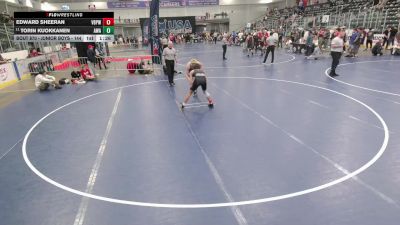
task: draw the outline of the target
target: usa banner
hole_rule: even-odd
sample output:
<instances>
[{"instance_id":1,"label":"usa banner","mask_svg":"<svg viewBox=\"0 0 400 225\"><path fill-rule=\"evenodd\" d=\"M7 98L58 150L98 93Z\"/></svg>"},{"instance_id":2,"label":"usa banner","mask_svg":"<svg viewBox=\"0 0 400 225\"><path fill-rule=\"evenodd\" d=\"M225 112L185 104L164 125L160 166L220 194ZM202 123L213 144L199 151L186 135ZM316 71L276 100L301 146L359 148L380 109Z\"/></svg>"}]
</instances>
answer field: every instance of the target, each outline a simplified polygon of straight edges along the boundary
<instances>
[{"instance_id":1,"label":"usa banner","mask_svg":"<svg viewBox=\"0 0 400 225\"><path fill-rule=\"evenodd\" d=\"M151 1L150 10L150 19L149 34L151 51L151 55L158 55L159 57L160 58L155 57L154 56L152 60L154 64L155 63L160 64L161 62L160 39L159 41L159 12L160 0L153 0Z\"/></svg>"}]
</instances>

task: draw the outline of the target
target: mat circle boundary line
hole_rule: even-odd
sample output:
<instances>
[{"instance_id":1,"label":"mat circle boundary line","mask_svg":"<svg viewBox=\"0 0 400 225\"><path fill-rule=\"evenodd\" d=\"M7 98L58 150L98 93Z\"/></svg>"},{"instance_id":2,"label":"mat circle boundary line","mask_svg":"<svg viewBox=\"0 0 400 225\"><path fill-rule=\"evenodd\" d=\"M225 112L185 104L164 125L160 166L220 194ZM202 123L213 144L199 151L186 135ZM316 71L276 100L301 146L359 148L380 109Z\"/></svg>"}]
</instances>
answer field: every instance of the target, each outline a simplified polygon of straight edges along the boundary
<instances>
[{"instance_id":1,"label":"mat circle boundary line","mask_svg":"<svg viewBox=\"0 0 400 225\"><path fill-rule=\"evenodd\" d=\"M379 93L396 96L399 96L400 98L400 94L390 92L374 89L361 86L349 83L338 79L330 76L329 75L328 71L330 70L330 67L325 70L325 76L333 80L343 84L361 89ZM400 62L400 60L377 60L375 61L369 61L355 62L342 64L338 65L338 67L350 65L367 63L386 62L394 61L395 62Z\"/></svg>"},{"instance_id":2,"label":"mat circle boundary line","mask_svg":"<svg viewBox=\"0 0 400 225\"><path fill-rule=\"evenodd\" d=\"M361 173L366 170L376 162L384 153L387 147L389 139L389 130L383 118L373 109L365 103L352 97L337 91L322 87L310 84L293 81L276 79L245 77L208 77L211 79L238 79L261 80L272 81L302 85L307 87L311 87L330 92L347 98L365 107L377 117L383 127L384 133L384 138L381 147L375 156L364 165L352 172L344 176L324 184L304 190L271 197L240 201L216 203L192 204L173 204L161 203L139 202L100 196L88 193L71 188L55 181L51 179L39 171L30 161L27 152L27 142L31 134L36 127L49 116L62 109L73 104L88 98L102 94L130 87L165 82L165 80L153 81L123 86L99 92L77 99L55 109L47 114L35 123L28 131L24 137L22 147L22 152L23 158L28 167L38 176L45 181L55 186L68 192L93 199L119 204L137 206L161 208L180 208L186 209L227 207L248 205L264 203L297 197L319 191L333 186L343 182ZM182 80L185 78L180 78L176 80Z\"/></svg>"}]
</instances>

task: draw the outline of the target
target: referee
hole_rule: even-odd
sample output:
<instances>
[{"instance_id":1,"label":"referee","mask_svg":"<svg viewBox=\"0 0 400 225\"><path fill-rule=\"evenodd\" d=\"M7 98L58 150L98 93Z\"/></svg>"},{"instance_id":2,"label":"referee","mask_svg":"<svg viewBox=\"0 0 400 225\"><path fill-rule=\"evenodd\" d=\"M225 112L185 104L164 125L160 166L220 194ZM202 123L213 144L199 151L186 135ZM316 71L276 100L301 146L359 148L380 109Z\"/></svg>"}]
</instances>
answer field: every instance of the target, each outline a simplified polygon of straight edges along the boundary
<instances>
[{"instance_id":1,"label":"referee","mask_svg":"<svg viewBox=\"0 0 400 225\"><path fill-rule=\"evenodd\" d=\"M176 59L176 51L173 47L173 43L171 41L169 42L168 43L168 47L163 50L163 66L165 66L168 77L168 79L170 86L174 86L175 84L173 78L174 78L175 64L177 60Z\"/></svg>"},{"instance_id":2,"label":"referee","mask_svg":"<svg viewBox=\"0 0 400 225\"><path fill-rule=\"evenodd\" d=\"M335 38L332 39L331 44L331 48L332 64L329 76L334 77L338 76L338 74L336 74L336 69L339 63L340 58L341 58L344 47L344 43L343 38L344 31L343 33L339 27L335 32Z\"/></svg>"}]
</instances>

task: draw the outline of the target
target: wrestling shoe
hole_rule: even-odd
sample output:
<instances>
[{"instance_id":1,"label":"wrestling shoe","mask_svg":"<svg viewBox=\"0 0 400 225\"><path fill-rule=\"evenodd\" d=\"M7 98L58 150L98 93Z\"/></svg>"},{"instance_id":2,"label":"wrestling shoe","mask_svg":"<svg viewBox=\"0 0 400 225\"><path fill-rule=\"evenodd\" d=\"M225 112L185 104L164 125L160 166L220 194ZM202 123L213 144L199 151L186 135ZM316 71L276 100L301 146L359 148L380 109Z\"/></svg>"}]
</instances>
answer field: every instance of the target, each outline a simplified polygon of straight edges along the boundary
<instances>
[{"instance_id":1,"label":"wrestling shoe","mask_svg":"<svg viewBox=\"0 0 400 225\"><path fill-rule=\"evenodd\" d=\"M215 107L214 106L214 104L212 100L209 100L208 102L208 106L211 108Z\"/></svg>"}]
</instances>

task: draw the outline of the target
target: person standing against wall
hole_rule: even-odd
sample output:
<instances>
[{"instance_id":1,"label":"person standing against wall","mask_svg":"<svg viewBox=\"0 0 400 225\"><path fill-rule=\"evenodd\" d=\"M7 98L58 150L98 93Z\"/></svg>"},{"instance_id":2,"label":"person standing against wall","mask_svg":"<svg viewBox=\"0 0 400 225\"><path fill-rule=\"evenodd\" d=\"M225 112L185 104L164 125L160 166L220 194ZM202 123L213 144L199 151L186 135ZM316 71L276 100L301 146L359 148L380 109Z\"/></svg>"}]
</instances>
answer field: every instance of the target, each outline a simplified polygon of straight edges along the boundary
<instances>
[{"instance_id":1,"label":"person standing against wall","mask_svg":"<svg viewBox=\"0 0 400 225\"><path fill-rule=\"evenodd\" d=\"M173 47L173 43L171 42L172 41L168 42L168 47L164 49L163 54L163 66L165 66L168 77L169 84L170 86L174 86L175 84L173 79L174 77L175 64L177 61L176 56L176 51Z\"/></svg>"},{"instance_id":2,"label":"person standing against wall","mask_svg":"<svg viewBox=\"0 0 400 225\"><path fill-rule=\"evenodd\" d=\"M331 42L331 48L332 64L329 76L334 77L339 75L337 74L336 73L336 69L339 63L339 61L342 55L344 43L343 38L343 33L340 28L336 30L334 35L335 35Z\"/></svg>"},{"instance_id":3,"label":"person standing against wall","mask_svg":"<svg viewBox=\"0 0 400 225\"><path fill-rule=\"evenodd\" d=\"M228 40L227 34L224 34L223 37L222 42L223 42L222 46L223 50L223 60L227 60L226 56L225 58L226 55Z\"/></svg>"}]
</instances>

